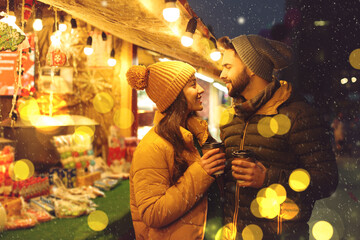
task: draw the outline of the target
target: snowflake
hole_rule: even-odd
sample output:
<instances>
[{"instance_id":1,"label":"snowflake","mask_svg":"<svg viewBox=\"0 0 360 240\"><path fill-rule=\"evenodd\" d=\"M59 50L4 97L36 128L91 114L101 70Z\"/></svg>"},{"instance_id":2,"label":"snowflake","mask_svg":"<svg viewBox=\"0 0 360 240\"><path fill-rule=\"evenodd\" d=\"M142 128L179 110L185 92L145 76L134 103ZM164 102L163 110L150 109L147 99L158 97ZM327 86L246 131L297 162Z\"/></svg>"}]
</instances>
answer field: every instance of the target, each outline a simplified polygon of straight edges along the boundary
<instances>
[{"instance_id":1,"label":"snowflake","mask_svg":"<svg viewBox=\"0 0 360 240\"><path fill-rule=\"evenodd\" d=\"M95 70L97 69L90 69L88 70L83 72L79 72L79 76L74 79L74 83L77 87L78 88L80 93L80 97L82 101L86 102L93 98L94 95L98 93L104 91L109 90L113 87L112 86L108 81L101 73L102 72Z\"/></svg>"}]
</instances>

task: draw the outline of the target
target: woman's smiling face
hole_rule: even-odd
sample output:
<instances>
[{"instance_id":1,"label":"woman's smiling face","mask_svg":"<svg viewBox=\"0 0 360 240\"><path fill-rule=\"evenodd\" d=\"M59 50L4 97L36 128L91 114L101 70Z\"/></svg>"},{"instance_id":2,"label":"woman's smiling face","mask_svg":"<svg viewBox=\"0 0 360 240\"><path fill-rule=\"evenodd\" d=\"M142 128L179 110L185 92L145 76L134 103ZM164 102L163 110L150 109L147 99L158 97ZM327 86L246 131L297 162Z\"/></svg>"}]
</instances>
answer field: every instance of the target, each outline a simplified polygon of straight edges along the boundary
<instances>
[{"instance_id":1,"label":"woman's smiling face","mask_svg":"<svg viewBox=\"0 0 360 240\"><path fill-rule=\"evenodd\" d=\"M188 108L189 112L194 111L199 111L203 110L203 106L201 100L201 95L204 91L204 90L197 82L195 76L192 76L190 80L188 82L183 89L183 92L187 101L188 105Z\"/></svg>"}]
</instances>

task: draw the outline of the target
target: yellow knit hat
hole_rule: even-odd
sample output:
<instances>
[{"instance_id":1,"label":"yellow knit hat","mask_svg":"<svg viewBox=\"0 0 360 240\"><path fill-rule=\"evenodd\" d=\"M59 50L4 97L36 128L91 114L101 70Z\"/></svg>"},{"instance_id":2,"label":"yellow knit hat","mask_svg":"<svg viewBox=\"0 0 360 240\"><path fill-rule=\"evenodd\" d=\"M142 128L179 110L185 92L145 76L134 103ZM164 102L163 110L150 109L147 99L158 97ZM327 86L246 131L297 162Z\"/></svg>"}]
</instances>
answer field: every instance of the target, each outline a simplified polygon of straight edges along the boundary
<instances>
[{"instance_id":1,"label":"yellow knit hat","mask_svg":"<svg viewBox=\"0 0 360 240\"><path fill-rule=\"evenodd\" d=\"M165 62L160 62L147 66L149 67L141 66L132 66L126 73L128 84L137 90L141 90L145 89L148 96L157 106L160 112L164 112L175 100L190 78L195 74L195 70L193 67L186 63L178 61L169 61Z\"/></svg>"}]
</instances>

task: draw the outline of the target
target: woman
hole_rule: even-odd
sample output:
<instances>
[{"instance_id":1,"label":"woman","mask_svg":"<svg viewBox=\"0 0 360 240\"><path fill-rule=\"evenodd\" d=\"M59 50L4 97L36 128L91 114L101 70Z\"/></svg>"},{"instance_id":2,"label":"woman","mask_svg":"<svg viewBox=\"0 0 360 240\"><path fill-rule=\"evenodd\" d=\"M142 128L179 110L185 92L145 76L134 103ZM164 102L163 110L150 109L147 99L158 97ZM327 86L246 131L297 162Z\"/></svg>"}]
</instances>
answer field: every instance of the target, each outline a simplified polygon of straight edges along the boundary
<instances>
[{"instance_id":1,"label":"woman","mask_svg":"<svg viewBox=\"0 0 360 240\"><path fill-rule=\"evenodd\" d=\"M207 204L206 192L215 179L211 175L215 172L224 168L225 155L217 149L208 152L201 158L199 153L200 147L208 138L207 123L195 117L193 112L202 110L201 94L205 91L196 82L194 68L185 63L177 61L158 62L147 67L141 66L132 66L127 73L127 78L129 85L138 90L145 89L148 96L157 106L158 110L155 115L154 126L141 141L135 151L130 172L130 205L133 223L137 240L146 239L162 240L167 239L203 239L206 220Z\"/></svg>"}]
</instances>

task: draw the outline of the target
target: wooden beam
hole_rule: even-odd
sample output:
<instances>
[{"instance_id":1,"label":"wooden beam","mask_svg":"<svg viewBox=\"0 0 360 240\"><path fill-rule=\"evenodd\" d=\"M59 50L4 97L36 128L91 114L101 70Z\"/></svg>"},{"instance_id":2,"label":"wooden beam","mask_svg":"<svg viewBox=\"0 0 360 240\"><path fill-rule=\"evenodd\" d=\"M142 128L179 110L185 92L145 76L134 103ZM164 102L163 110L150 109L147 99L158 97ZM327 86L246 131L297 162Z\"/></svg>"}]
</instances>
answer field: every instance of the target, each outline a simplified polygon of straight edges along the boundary
<instances>
[{"instance_id":1,"label":"wooden beam","mask_svg":"<svg viewBox=\"0 0 360 240\"><path fill-rule=\"evenodd\" d=\"M115 36L137 45L189 63L195 66L206 68L213 71L220 70L220 64L212 61L209 56L210 52L210 47L207 39L198 29L194 35L194 45L189 48L182 46L180 40L189 19L189 13L185 12L184 8L180 7L181 13L181 17L174 23L169 23L164 20L162 16L162 10L165 4L163 0L114 0L110 1L76 0L39 0L39 1L60 9L73 16Z\"/></svg>"}]
</instances>

